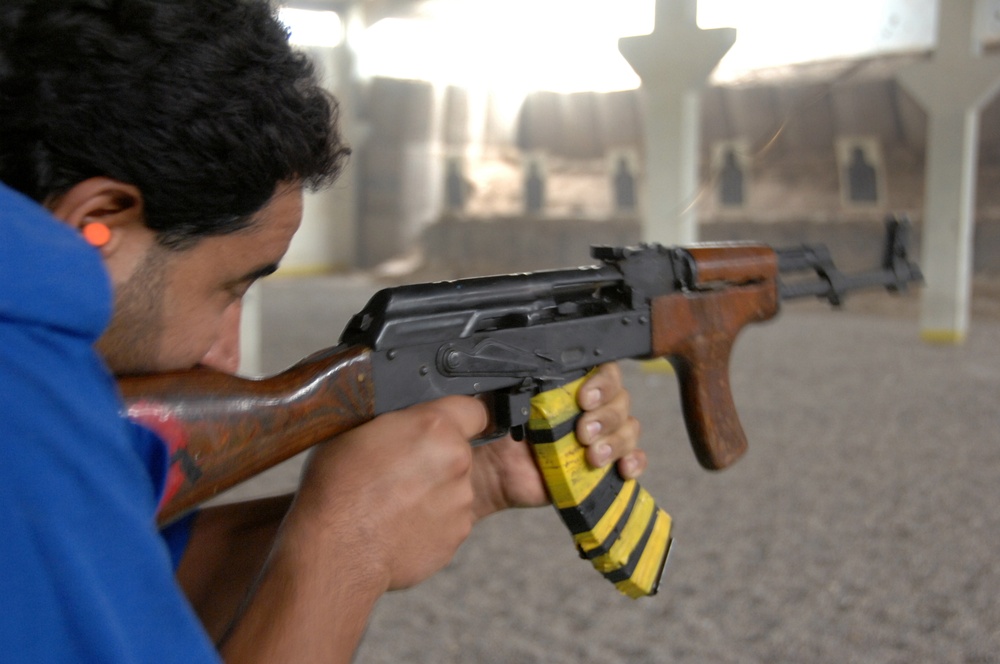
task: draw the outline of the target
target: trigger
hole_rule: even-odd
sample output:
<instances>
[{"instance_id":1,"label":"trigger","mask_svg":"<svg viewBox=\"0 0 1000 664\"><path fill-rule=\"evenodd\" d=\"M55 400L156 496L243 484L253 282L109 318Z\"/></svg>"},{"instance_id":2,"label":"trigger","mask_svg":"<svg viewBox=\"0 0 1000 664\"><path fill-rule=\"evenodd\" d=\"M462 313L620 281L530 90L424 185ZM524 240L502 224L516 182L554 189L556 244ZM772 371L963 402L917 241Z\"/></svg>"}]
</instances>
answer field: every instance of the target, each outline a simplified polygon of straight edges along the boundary
<instances>
[{"instance_id":1,"label":"trigger","mask_svg":"<svg viewBox=\"0 0 1000 664\"><path fill-rule=\"evenodd\" d=\"M520 434L515 434L515 439L524 440L524 426L528 423L531 413L531 400L533 393L530 389L516 388L512 390L495 393L493 404L495 426L499 429L505 429L513 431L520 430Z\"/></svg>"},{"instance_id":2,"label":"trigger","mask_svg":"<svg viewBox=\"0 0 1000 664\"><path fill-rule=\"evenodd\" d=\"M526 429L524 425L518 425L508 429L504 428L491 428L470 441L471 446L477 446L491 443L509 435L516 441L524 441L526 438Z\"/></svg>"},{"instance_id":3,"label":"trigger","mask_svg":"<svg viewBox=\"0 0 1000 664\"><path fill-rule=\"evenodd\" d=\"M515 440L522 441L526 439L526 426L531 414L531 399L533 395L532 384L526 381L521 385L509 390L496 391L479 395L487 407L490 413L490 425L487 430L473 441L474 445L488 443L503 437L509 433Z\"/></svg>"}]
</instances>

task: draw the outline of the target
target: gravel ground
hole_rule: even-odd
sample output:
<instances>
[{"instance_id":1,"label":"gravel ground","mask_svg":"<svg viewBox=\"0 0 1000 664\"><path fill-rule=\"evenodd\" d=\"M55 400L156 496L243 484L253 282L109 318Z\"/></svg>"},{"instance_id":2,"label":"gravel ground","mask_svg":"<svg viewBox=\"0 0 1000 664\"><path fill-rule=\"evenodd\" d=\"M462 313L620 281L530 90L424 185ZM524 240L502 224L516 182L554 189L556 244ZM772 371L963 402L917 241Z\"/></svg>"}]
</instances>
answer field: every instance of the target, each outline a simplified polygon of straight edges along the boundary
<instances>
[{"instance_id":1,"label":"gravel ground","mask_svg":"<svg viewBox=\"0 0 1000 664\"><path fill-rule=\"evenodd\" d=\"M708 474L696 464L684 434L674 375L632 362L624 365L651 464L642 482L674 518L674 546L658 596L635 601L622 597L576 555L555 513L549 509L508 512L482 522L448 569L418 588L386 596L378 605L357 662L609 664L677 662L750 663L792 662L827 663L1000 662L1000 568L997 563L1000 522L1000 287L980 283L968 342L959 347L927 345L919 340L915 301L862 296L835 313L816 303L791 303L776 321L746 331L734 347L732 389L751 446L748 455L729 470ZM378 287L364 277L274 280L262 287L264 370L271 373L336 340L347 317ZM293 486L299 462L295 459L234 491L229 497L267 493Z\"/></svg>"}]
</instances>

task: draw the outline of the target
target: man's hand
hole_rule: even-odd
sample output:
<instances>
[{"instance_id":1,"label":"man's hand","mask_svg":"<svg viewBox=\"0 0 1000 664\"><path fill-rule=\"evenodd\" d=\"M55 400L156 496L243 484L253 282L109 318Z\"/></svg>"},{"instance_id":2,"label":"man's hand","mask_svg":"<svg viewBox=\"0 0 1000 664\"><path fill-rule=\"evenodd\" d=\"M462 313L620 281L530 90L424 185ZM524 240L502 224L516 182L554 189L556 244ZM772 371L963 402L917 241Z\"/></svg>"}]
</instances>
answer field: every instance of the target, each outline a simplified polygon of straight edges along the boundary
<instances>
[{"instance_id":1,"label":"man's hand","mask_svg":"<svg viewBox=\"0 0 1000 664\"><path fill-rule=\"evenodd\" d=\"M612 363L603 365L583 383L578 395L578 404L584 412L577 425L576 433L579 443L588 447L587 458L591 465L599 468L615 461L620 473L627 479L638 477L647 467L646 453L637 447L641 431L639 423L630 413L630 397L623 384L620 366ZM509 507L530 507L543 505L549 502L542 478L527 443L516 441L509 437L474 448L473 481L476 493L475 514L478 519Z\"/></svg>"},{"instance_id":2,"label":"man's hand","mask_svg":"<svg viewBox=\"0 0 1000 664\"><path fill-rule=\"evenodd\" d=\"M447 564L472 527L472 488L470 477L472 454L468 441L485 428L488 416L482 403L474 398L457 396L444 398L383 415L318 447L304 473L300 494L292 511L307 511L308 518L331 527L339 548L356 542L369 574L381 575L386 581L382 590L405 588L420 582Z\"/></svg>"},{"instance_id":3,"label":"man's hand","mask_svg":"<svg viewBox=\"0 0 1000 664\"><path fill-rule=\"evenodd\" d=\"M485 405L472 397L448 397L381 416L316 447L306 466L299 491L279 531L275 545L254 593L222 647L226 658L260 661L350 661L376 599L388 590L413 586L447 565L474 524L470 441L488 425Z\"/></svg>"}]
</instances>

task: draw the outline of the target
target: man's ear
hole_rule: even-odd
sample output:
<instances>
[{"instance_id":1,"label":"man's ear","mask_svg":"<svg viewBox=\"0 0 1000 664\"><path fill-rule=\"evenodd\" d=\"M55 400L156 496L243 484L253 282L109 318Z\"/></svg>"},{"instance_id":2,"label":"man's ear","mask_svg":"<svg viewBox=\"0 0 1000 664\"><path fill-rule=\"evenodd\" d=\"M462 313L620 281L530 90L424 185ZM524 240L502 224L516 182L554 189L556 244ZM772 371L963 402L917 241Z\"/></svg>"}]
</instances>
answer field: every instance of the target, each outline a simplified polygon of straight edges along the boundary
<instances>
[{"instance_id":1,"label":"man's ear","mask_svg":"<svg viewBox=\"0 0 1000 664\"><path fill-rule=\"evenodd\" d=\"M47 203L52 214L87 236L88 240L99 247L104 257L108 257L120 248L126 235L137 230L146 230L143 197L138 187L105 177L93 177L78 183L60 196ZM104 226L108 231L93 234L84 230L91 224ZM99 241L90 238L102 236Z\"/></svg>"}]
</instances>

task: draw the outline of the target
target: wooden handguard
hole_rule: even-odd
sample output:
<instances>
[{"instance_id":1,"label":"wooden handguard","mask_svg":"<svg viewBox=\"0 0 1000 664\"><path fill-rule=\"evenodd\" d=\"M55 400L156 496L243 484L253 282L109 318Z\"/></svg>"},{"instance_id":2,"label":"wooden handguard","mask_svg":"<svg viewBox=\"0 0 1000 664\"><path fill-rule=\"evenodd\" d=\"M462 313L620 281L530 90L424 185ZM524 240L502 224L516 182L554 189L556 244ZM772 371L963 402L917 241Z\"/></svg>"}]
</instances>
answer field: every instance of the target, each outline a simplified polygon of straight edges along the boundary
<instances>
[{"instance_id":1,"label":"wooden handguard","mask_svg":"<svg viewBox=\"0 0 1000 664\"><path fill-rule=\"evenodd\" d=\"M576 439L575 430L580 414L576 399L577 392L584 378L541 393L532 398L527 435L553 503L572 535L579 552L623 594L635 598L656 594L671 542L671 518L634 479L623 480L614 464L601 468L594 468L586 461L586 450Z\"/></svg>"},{"instance_id":2,"label":"wooden handguard","mask_svg":"<svg viewBox=\"0 0 1000 664\"><path fill-rule=\"evenodd\" d=\"M772 248L762 245L719 245L699 245L688 250L697 266L697 290L677 292L654 298L651 304L653 357L667 357L677 372L685 421L695 455L702 466L711 470L723 469L736 461L746 451L747 443L732 397L729 374L729 363L732 346L740 330L750 323L769 319L776 315L779 305L777 256Z\"/></svg>"}]
</instances>

